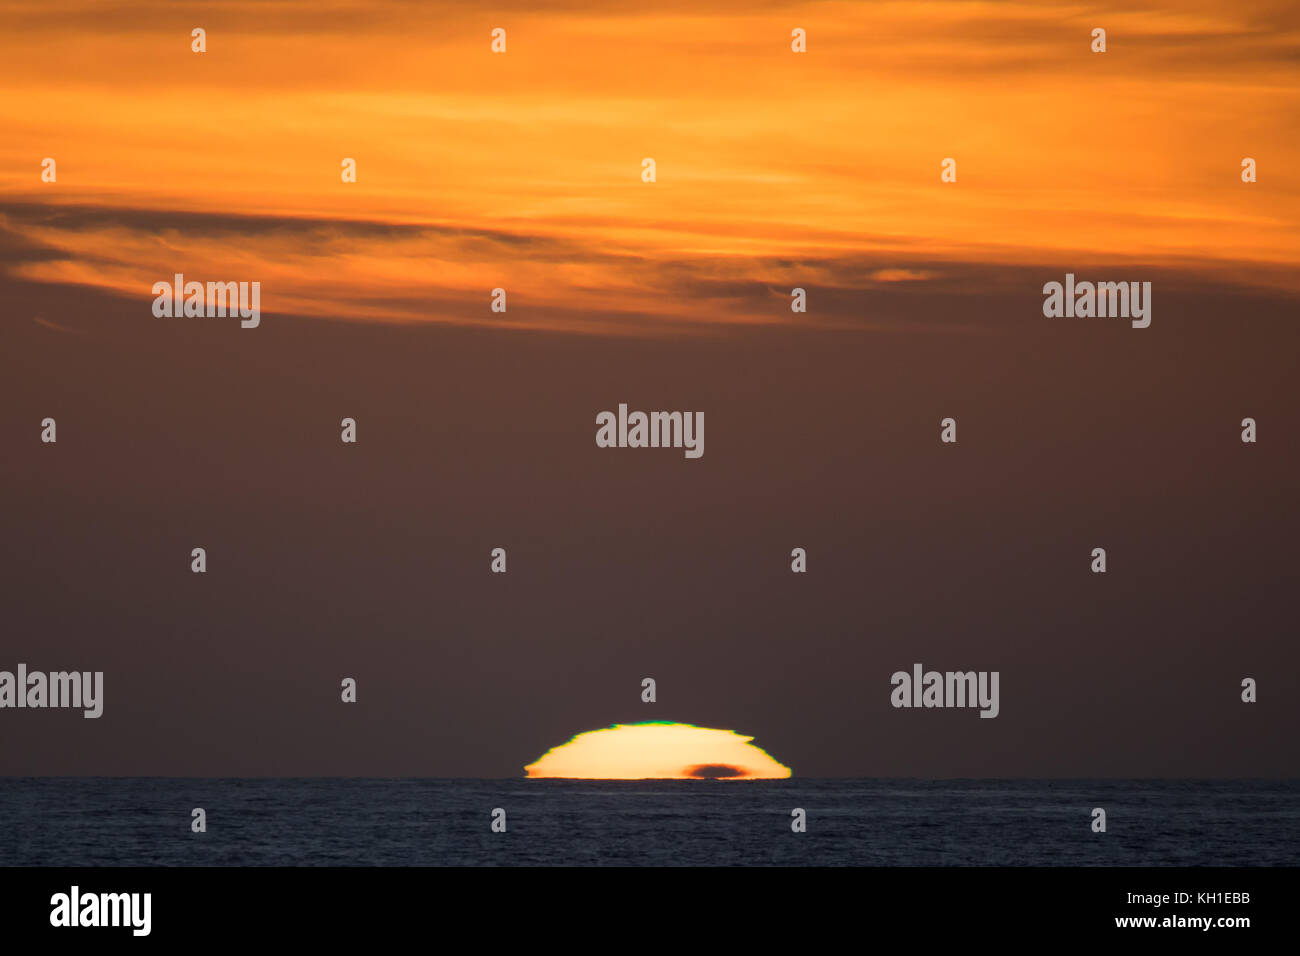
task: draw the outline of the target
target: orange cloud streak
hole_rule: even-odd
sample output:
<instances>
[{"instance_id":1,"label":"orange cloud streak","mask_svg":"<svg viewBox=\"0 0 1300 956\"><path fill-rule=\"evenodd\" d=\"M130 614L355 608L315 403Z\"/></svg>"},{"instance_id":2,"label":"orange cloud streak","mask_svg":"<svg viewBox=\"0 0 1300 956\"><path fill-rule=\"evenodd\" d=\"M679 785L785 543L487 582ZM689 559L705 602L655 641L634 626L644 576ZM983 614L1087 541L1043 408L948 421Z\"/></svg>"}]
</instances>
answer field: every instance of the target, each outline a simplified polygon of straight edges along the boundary
<instances>
[{"instance_id":1,"label":"orange cloud streak","mask_svg":"<svg viewBox=\"0 0 1300 956\"><path fill-rule=\"evenodd\" d=\"M145 2L105 15L98 4L0 3L0 14L15 25L0 42L0 197L125 209L184 210L478 230L563 243L563 254L538 259L534 247L479 243L447 232L437 237L339 235L306 254L292 235L232 239L97 226L43 230L32 238L70 257L15 266L24 279L97 283L136 296L183 261L263 282L271 308L352 319L491 321L487 291L499 285L554 313L648 314L707 321L782 321L789 315L733 312L707 295L678 296L656 277L679 263L707 262L711 280L789 286L792 280L765 260L881 258L862 282L923 281L932 274L916 261L1020 264L1047 253L1218 269L1241 280L1290 271L1300 252L1295 115L1300 115L1299 16L1288 4L1168 3L1141 11L1097 13L1063 3L792 3L753 13L749 5L612 5L605 12L412 5L257 3L174 5ZM490 53L489 31L508 28L508 54ZM43 156L57 158L58 183L38 182ZM189 30L208 29L208 53L190 53ZM1259 183L1240 183L1242 157L1259 161ZM790 29L808 30L808 54L790 53ZM1089 31L1108 29L1108 53L1089 52ZM939 161L957 159L958 183L940 184ZM358 160L358 183L340 183L342 158ZM641 159L657 159L658 183L640 182Z\"/></svg>"}]
</instances>

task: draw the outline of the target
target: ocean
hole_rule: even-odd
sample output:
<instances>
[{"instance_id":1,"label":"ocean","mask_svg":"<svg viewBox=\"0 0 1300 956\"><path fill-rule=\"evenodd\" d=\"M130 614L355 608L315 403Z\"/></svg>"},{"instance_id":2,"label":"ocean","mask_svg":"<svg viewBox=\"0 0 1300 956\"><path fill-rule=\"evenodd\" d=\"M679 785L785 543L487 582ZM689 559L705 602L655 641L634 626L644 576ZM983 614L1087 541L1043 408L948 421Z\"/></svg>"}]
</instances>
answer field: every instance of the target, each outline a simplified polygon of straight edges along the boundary
<instances>
[{"instance_id":1,"label":"ocean","mask_svg":"<svg viewBox=\"0 0 1300 956\"><path fill-rule=\"evenodd\" d=\"M774 781L602 781L421 779L0 778L0 866L773 865L824 866L1294 866L1300 863L1300 780L986 780L794 779ZM192 809L205 810L207 832L191 832ZM1106 812L1106 832L1092 832L1093 808ZM795 807L806 813L806 833L791 830ZM505 832L492 832L493 813L504 809Z\"/></svg>"}]
</instances>

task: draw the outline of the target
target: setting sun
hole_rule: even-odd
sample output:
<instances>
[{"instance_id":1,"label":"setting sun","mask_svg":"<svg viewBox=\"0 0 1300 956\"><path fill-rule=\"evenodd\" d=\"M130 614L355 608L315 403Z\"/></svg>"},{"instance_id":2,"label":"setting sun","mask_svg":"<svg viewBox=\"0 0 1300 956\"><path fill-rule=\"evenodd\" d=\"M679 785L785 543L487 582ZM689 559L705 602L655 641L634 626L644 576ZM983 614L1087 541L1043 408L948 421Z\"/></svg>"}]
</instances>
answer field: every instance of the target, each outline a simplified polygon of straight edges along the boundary
<instances>
[{"instance_id":1,"label":"setting sun","mask_svg":"<svg viewBox=\"0 0 1300 956\"><path fill-rule=\"evenodd\" d=\"M579 734L570 741L554 748L525 768L527 777L543 778L612 779L779 779L792 776L791 769L779 763L751 742L753 738L731 731L670 722L648 722L628 725L622 724Z\"/></svg>"}]
</instances>

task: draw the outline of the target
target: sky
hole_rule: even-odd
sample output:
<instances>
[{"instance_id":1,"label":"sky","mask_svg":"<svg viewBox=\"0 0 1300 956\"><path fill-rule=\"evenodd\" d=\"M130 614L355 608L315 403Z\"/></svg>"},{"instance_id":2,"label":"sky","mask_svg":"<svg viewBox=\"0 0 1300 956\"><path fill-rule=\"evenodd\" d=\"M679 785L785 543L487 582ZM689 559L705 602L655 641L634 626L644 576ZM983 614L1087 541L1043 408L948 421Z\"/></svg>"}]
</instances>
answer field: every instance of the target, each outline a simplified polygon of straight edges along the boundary
<instances>
[{"instance_id":1,"label":"sky","mask_svg":"<svg viewBox=\"0 0 1300 956\"><path fill-rule=\"evenodd\" d=\"M117 5L5 3L6 55L0 69L0 186L9 202L37 202L5 214L31 238L61 255L14 270L24 278L89 284L126 293L181 265L211 274L255 272L267 288L267 308L339 319L509 323L614 333L669 327L679 322L760 323L791 321L780 295L800 281L863 293L882 284L942 279L945 263L1024 263L1027 257L1068 252L1079 263L1123 255L1295 287L1297 215L1296 64L1300 17L1292 4L1166 3L1138 11L1040 3L599 4L508 5L234 3ZM485 289L515 289L518 317L487 312ZM1242 157L1259 163L1257 188L1241 188ZM34 175L46 155L58 164L57 187ZM939 183L940 161L957 160L957 184ZM490 52L492 28L507 29L507 53ZM357 183L340 182L342 159L357 160ZM805 29L809 53L792 54L790 33ZM1106 53L1091 53L1091 30L1107 29ZM191 52L193 27L207 30L207 53ZM656 159L657 182L640 181L643 158ZM196 223L193 213L237 217ZM815 310L804 323L837 320Z\"/></svg>"},{"instance_id":2,"label":"sky","mask_svg":"<svg viewBox=\"0 0 1300 956\"><path fill-rule=\"evenodd\" d=\"M420 4L0 2L0 329L6 594L0 668L105 670L106 715L0 711L0 773L71 774L511 776L575 734L619 723L661 719L738 731L799 776L1295 776L1299 713L1293 577L1300 404L1296 399L1300 13L1293 4L796 3ZM918 663L941 670L1000 670L1001 714L891 709L889 675ZM595 447L595 414L619 405L706 412L705 455ZM151 285L174 275L262 283L262 323L153 317ZM1153 322L1044 318L1042 285L1065 276L1153 283ZM508 573L489 573L491 548L508 549ZM58 419L57 445L38 442L43 417ZM791 548L808 549L809 573L790 573ZM343 416L358 420L357 445L338 441ZM209 572L189 573L194 546L208 548ZM1260 681L1258 704L1239 701L1244 676ZM958 443L938 442L944 416L958 419ZM358 679L358 703L339 702L342 677ZM1108 548L1107 574L1087 570L1095 546ZM1246 415L1259 421L1259 443L1238 439ZM790 311L792 288L807 289L808 312ZM207 30L207 53L190 52L192 28ZM1107 29L1107 52L1090 52L1092 28ZM807 30L807 54L790 52L793 28ZM659 682L656 704L639 699L645 676ZM507 289L508 312L488 308L495 287ZM1242 183L1242 158L1256 159L1258 182ZM494 27L507 30L507 53L490 51ZM57 160L57 182L41 182L42 158ZM344 157L357 160L357 182L339 180ZM957 182L940 182L943 158L956 159Z\"/></svg>"}]
</instances>

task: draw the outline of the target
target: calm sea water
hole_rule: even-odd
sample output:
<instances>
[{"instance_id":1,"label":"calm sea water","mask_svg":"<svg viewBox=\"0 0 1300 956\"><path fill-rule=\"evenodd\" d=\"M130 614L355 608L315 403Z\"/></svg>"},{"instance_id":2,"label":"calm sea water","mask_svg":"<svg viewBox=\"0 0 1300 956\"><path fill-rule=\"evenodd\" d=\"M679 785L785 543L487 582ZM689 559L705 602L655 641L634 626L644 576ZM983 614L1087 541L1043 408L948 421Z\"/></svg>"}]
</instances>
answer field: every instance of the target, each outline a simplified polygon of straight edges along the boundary
<instances>
[{"instance_id":1,"label":"calm sea water","mask_svg":"<svg viewBox=\"0 0 1300 956\"><path fill-rule=\"evenodd\" d=\"M0 778L0 865L720 865L1300 865L1300 781L967 781L857 780L580 782L513 780L355 779ZM1091 810L1099 805L1107 811L1107 833L1091 833ZM489 819L497 806L506 810L507 833L491 833ZM207 833L190 833L193 807L207 810ZM791 832L791 808L807 811L807 833Z\"/></svg>"}]
</instances>

